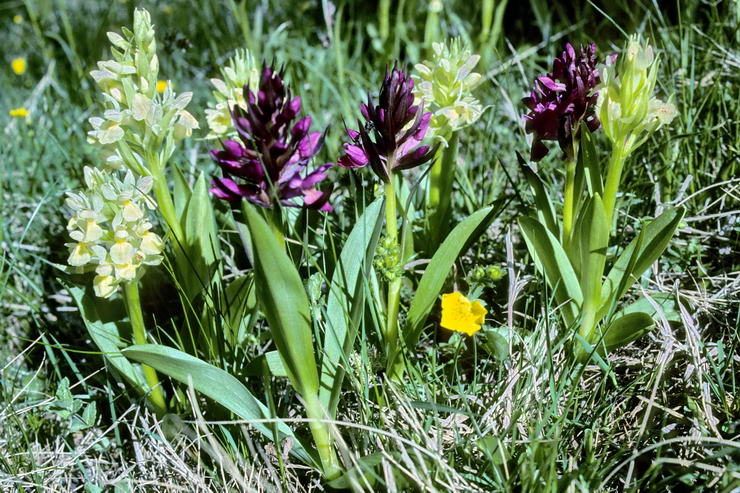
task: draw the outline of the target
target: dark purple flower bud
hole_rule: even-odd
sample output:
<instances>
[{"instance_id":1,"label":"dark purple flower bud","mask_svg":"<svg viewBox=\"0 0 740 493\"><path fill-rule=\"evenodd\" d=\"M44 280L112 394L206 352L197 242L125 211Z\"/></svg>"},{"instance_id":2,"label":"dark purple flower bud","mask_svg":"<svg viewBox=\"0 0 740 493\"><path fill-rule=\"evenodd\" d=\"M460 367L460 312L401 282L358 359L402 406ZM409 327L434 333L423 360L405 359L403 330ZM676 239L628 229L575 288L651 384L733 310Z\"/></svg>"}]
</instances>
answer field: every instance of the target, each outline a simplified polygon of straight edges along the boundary
<instances>
[{"instance_id":1,"label":"dark purple flower bud","mask_svg":"<svg viewBox=\"0 0 740 493\"><path fill-rule=\"evenodd\" d=\"M530 156L533 161L539 161L550 151L543 141L558 141L561 149L570 159L574 158L574 145L581 122L585 122L591 132L600 127L600 123L595 114L595 107L599 94L594 90L600 82L600 75L597 69L596 48L594 44L581 48L578 54L569 42L561 55L553 61L552 71L545 76L538 77L529 97L521 100L531 111L524 116L526 132L534 134Z\"/></svg>"},{"instance_id":2,"label":"dark purple flower bud","mask_svg":"<svg viewBox=\"0 0 740 493\"><path fill-rule=\"evenodd\" d=\"M422 146L421 142L426 134L432 114L423 112L423 105L414 107L413 80L402 71L394 67L390 73L386 70L386 74L380 91L378 105L374 105L369 93L367 102L360 104L360 111L366 123L358 122L359 131L347 129L350 141L344 144L345 154L338 160L337 165L347 168L359 168L369 164L373 170L383 181L388 182L393 170L413 168L429 161L436 154L436 147Z\"/></svg>"},{"instance_id":3,"label":"dark purple flower bud","mask_svg":"<svg viewBox=\"0 0 740 493\"><path fill-rule=\"evenodd\" d=\"M321 132L310 132L312 120L308 115L296 121L301 109L300 97L291 98L290 92L285 86L282 73L276 71L271 67L263 65L259 88L244 87L244 97L247 109L235 106L231 109L233 122L241 141L225 140L222 149L211 150L211 155L222 170L224 177L214 179L210 190L216 197L233 202L244 199L263 207L272 207L276 201L285 206L314 208L326 211L332 211L329 201L330 191L317 190L316 186L327 177L326 170L331 167L331 163L323 165L312 172L308 172L307 165L323 146L323 136ZM295 198L302 198L302 202L296 202Z\"/></svg>"}]
</instances>

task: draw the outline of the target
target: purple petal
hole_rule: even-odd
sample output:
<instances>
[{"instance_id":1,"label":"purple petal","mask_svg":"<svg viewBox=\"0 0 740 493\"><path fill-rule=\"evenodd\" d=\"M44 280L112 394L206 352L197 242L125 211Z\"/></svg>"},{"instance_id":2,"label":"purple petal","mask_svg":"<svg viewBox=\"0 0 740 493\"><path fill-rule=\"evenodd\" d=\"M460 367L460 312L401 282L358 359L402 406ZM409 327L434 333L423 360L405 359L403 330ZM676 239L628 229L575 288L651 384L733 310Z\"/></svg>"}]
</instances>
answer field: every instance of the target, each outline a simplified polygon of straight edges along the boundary
<instances>
[{"instance_id":1,"label":"purple petal","mask_svg":"<svg viewBox=\"0 0 740 493\"><path fill-rule=\"evenodd\" d=\"M304 194L304 204L307 208L316 209L327 212L333 211L333 207L329 203L330 191L321 191L317 189L306 190Z\"/></svg>"},{"instance_id":2,"label":"purple petal","mask_svg":"<svg viewBox=\"0 0 740 493\"><path fill-rule=\"evenodd\" d=\"M320 141L322 134L321 132L314 132L305 137L301 141L298 145L298 151L302 159L308 159L312 157L319 151L320 145Z\"/></svg>"},{"instance_id":3,"label":"purple petal","mask_svg":"<svg viewBox=\"0 0 740 493\"><path fill-rule=\"evenodd\" d=\"M306 136L310 127L312 123L312 119L309 115L300 119L293 127L291 134L294 139L299 140Z\"/></svg>"},{"instance_id":4,"label":"purple petal","mask_svg":"<svg viewBox=\"0 0 740 493\"><path fill-rule=\"evenodd\" d=\"M238 201L242 196L242 192L237 184L233 180L226 178L216 178L212 180L212 186L209 190L212 194L218 198L230 201Z\"/></svg>"},{"instance_id":5,"label":"purple petal","mask_svg":"<svg viewBox=\"0 0 740 493\"><path fill-rule=\"evenodd\" d=\"M328 177L326 171L334 165L331 163L327 163L320 166L306 176L302 181L302 187L305 189L313 187L317 184Z\"/></svg>"}]
</instances>

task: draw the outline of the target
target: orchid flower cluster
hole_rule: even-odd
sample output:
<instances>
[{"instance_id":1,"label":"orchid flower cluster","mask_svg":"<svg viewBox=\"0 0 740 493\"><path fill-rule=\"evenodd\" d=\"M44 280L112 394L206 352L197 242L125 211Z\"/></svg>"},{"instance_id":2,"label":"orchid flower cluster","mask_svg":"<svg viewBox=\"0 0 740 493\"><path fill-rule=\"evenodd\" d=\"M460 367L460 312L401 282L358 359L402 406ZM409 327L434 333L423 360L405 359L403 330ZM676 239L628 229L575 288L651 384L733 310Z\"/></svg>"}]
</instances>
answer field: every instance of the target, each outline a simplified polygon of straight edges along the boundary
<instances>
[{"instance_id":1,"label":"orchid flower cluster","mask_svg":"<svg viewBox=\"0 0 740 493\"><path fill-rule=\"evenodd\" d=\"M372 96L368 94L366 103L360 104L360 111L367 125L358 120L358 130L346 129L350 141L344 144L345 153L337 163L344 168L360 168L369 164L374 173L385 183L389 183L393 172L420 166L434 157L435 149L430 146L422 144L430 125L432 114L424 111L424 102L414 105L414 80L403 71L395 67L391 71L387 70L380 90L378 104L374 105Z\"/></svg>"},{"instance_id":2,"label":"orchid flower cluster","mask_svg":"<svg viewBox=\"0 0 740 493\"><path fill-rule=\"evenodd\" d=\"M446 143L452 133L477 121L483 112L482 104L472 95L472 91L482 82L482 75L473 71L481 56L472 54L471 50L457 37L448 44L436 42L432 44L432 59L415 65L416 74L412 76L416 83L415 95L418 100L423 100L432 114L430 130L431 134Z\"/></svg>"},{"instance_id":3,"label":"orchid flower cluster","mask_svg":"<svg viewBox=\"0 0 740 493\"><path fill-rule=\"evenodd\" d=\"M142 177L137 180L131 171L127 171L122 181L117 176L117 171L110 172L85 166L84 171L85 190L67 193L66 205L74 212L67 223L67 230L72 241L66 245L70 251L67 263L80 272L95 270L96 275L93 282L95 294L106 299L114 294L120 284L135 281L143 273L143 266L159 265L162 260L163 242L157 234L151 231L153 227L146 212L155 208L154 202L148 195L152 187L152 177Z\"/></svg>"},{"instance_id":4,"label":"orchid flower cluster","mask_svg":"<svg viewBox=\"0 0 740 493\"><path fill-rule=\"evenodd\" d=\"M139 175L149 175L157 172L153 167L166 163L174 150L177 141L190 136L193 130L199 128L197 120L185 109L193 95L188 92L176 95L169 84L162 95L157 93L159 62L157 57L155 35L149 14L145 10L137 9L134 14L134 31L123 28L123 36L113 32L107 33L112 45L113 60L98 61L98 69L91 72L91 76L102 90L105 103L104 115L90 118L92 130L87 133L89 142L103 147L106 166L116 169L125 166Z\"/></svg>"},{"instance_id":5,"label":"orchid flower cluster","mask_svg":"<svg viewBox=\"0 0 740 493\"><path fill-rule=\"evenodd\" d=\"M310 172L306 172L309 161L319 152L323 143L322 132L311 132L312 117L308 116L298 118L301 108L301 97L292 97L283 80L283 74L268 66L263 66L258 88L251 89L246 84L243 89L244 108L235 103L231 109L234 126L241 142L234 140L224 140L223 149L211 151L213 158L222 170L224 178L214 178L211 192L218 198L237 203L243 198L258 206L270 208L277 202L285 206L299 206L331 212L332 207L329 202L330 190L320 190L315 186L327 178L326 172L333 164L325 164Z\"/></svg>"},{"instance_id":6,"label":"orchid flower cluster","mask_svg":"<svg viewBox=\"0 0 740 493\"><path fill-rule=\"evenodd\" d=\"M530 156L533 161L540 161L550 151L543 141L557 141L562 151L572 160L575 155L574 145L581 122L585 122L591 133L600 127L595 108L598 96L596 89L600 82L600 74L597 68L596 46L592 44L586 47L582 47L578 53L569 42L560 56L554 59L551 73L538 77L529 97L524 98L523 103L531 110L524 118L526 123L526 132L534 134Z\"/></svg>"},{"instance_id":7,"label":"orchid flower cluster","mask_svg":"<svg viewBox=\"0 0 740 493\"><path fill-rule=\"evenodd\" d=\"M653 48L637 35L629 37L624 54L620 57L609 57L600 74L602 85L599 92L595 112L602 121L605 134L615 147L621 146L624 153L629 155L646 140L648 136L663 126L668 124L678 115L675 106L671 101L664 102L653 95L657 76L658 65Z\"/></svg>"},{"instance_id":8,"label":"orchid flower cluster","mask_svg":"<svg viewBox=\"0 0 740 493\"><path fill-rule=\"evenodd\" d=\"M244 96L244 87L256 88L260 80L260 72L251 54L246 50L238 50L221 70L223 79L213 78L209 80L215 89L212 94L215 102L214 107L205 110L209 131L208 138L233 138L237 132L232 122L231 111L236 105L246 111L247 106Z\"/></svg>"}]
</instances>

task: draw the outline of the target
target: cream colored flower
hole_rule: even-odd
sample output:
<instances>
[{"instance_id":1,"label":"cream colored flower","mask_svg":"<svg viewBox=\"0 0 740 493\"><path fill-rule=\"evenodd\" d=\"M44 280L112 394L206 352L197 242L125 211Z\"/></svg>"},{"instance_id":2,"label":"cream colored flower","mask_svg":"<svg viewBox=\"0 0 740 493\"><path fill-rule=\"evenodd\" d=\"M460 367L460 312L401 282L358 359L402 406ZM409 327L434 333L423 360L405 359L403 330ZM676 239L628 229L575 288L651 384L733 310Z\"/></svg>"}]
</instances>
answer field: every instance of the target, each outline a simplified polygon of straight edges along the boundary
<instances>
[{"instance_id":1,"label":"cream colored flower","mask_svg":"<svg viewBox=\"0 0 740 493\"><path fill-rule=\"evenodd\" d=\"M237 50L236 54L230 59L222 70L223 79L214 78L210 80L215 89L213 95L216 103L214 107L206 110L206 117L210 132L207 138L223 138L236 133L231 120L230 109L237 105L245 109L244 92L244 87L256 88L259 83L259 70L248 50Z\"/></svg>"},{"instance_id":2,"label":"cream colored flower","mask_svg":"<svg viewBox=\"0 0 740 493\"><path fill-rule=\"evenodd\" d=\"M122 34L108 32L108 38L114 47L111 51L114 59L99 61L96 69L90 73L102 92L104 107L103 117L97 116L90 119L92 129L88 134L88 142L99 145L108 169L118 169L125 165L138 175L161 175L157 170L151 170L149 166L164 166L174 150L176 141L190 136L199 123L185 109L192 97L192 93L175 94L170 83L159 79L159 63L156 51L155 32L149 15L144 9L135 9L133 31L124 28ZM149 160L144 157L153 153L158 154L161 159Z\"/></svg>"},{"instance_id":3,"label":"cream colored flower","mask_svg":"<svg viewBox=\"0 0 740 493\"><path fill-rule=\"evenodd\" d=\"M75 193L68 193L66 204L74 213L66 226L73 243L66 244L70 249L68 264L83 271L94 270L97 274L92 283L97 296L108 297L115 293L119 284L137 279L142 265L156 265L162 262L163 239L151 231L152 225L146 218L146 211L154 208L154 202L147 196L152 187L152 178L147 176L136 179L131 171L127 172L122 180L113 173L85 166L84 175L86 189Z\"/></svg>"},{"instance_id":4,"label":"cream colored flower","mask_svg":"<svg viewBox=\"0 0 740 493\"><path fill-rule=\"evenodd\" d=\"M658 61L651 46L638 35L634 35L629 38L624 53L615 58L610 58L602 70L596 112L606 135L614 146L620 146L625 154L629 154L642 144L651 133L670 123L678 114L675 106L670 100L665 102L653 96L657 77Z\"/></svg>"},{"instance_id":5,"label":"cream colored flower","mask_svg":"<svg viewBox=\"0 0 740 493\"><path fill-rule=\"evenodd\" d=\"M482 114L483 108L479 101L472 96L472 91L482 80L481 75L473 71L481 56L475 55L458 39L454 39L449 44L433 43L432 60L415 65L416 72L413 76L416 83L415 92L417 99L424 101L425 109L432 112L431 131L434 135L444 141L450 137L452 133L475 122Z\"/></svg>"}]
</instances>

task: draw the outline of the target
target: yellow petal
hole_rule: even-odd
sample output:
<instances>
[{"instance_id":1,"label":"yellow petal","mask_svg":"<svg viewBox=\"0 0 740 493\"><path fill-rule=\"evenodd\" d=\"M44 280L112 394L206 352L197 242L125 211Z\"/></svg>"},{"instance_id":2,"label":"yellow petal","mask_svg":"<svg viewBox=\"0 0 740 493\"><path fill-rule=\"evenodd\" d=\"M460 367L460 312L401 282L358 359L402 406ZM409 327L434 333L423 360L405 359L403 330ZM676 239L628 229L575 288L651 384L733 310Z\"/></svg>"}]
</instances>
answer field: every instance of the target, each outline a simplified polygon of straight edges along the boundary
<instances>
[{"instance_id":1,"label":"yellow petal","mask_svg":"<svg viewBox=\"0 0 740 493\"><path fill-rule=\"evenodd\" d=\"M11 61L11 68L13 72L17 75L21 75L25 73L26 69L26 58L16 58Z\"/></svg>"},{"instance_id":2,"label":"yellow petal","mask_svg":"<svg viewBox=\"0 0 740 493\"><path fill-rule=\"evenodd\" d=\"M488 312L487 311L480 302L476 300L472 304L472 312L474 316L475 322L480 325L484 324L485 316Z\"/></svg>"},{"instance_id":3,"label":"yellow petal","mask_svg":"<svg viewBox=\"0 0 740 493\"><path fill-rule=\"evenodd\" d=\"M156 89L157 93L161 94L164 93L168 85L167 81L162 80L158 80L156 84Z\"/></svg>"},{"instance_id":4,"label":"yellow petal","mask_svg":"<svg viewBox=\"0 0 740 493\"><path fill-rule=\"evenodd\" d=\"M27 109L23 107L18 107L20 108L16 108L9 110L9 114L11 117L20 118L24 118L28 117L29 113Z\"/></svg>"},{"instance_id":5,"label":"yellow petal","mask_svg":"<svg viewBox=\"0 0 740 493\"><path fill-rule=\"evenodd\" d=\"M85 233L83 241L88 242L94 242L100 239L103 235L103 231L101 227L93 220L86 220Z\"/></svg>"},{"instance_id":6,"label":"yellow petal","mask_svg":"<svg viewBox=\"0 0 740 493\"><path fill-rule=\"evenodd\" d=\"M472 303L464 296L458 292L444 294L442 300L442 315L440 325L447 329L472 335L480 329L484 321L484 317L487 312L483 306L477 301Z\"/></svg>"}]
</instances>

